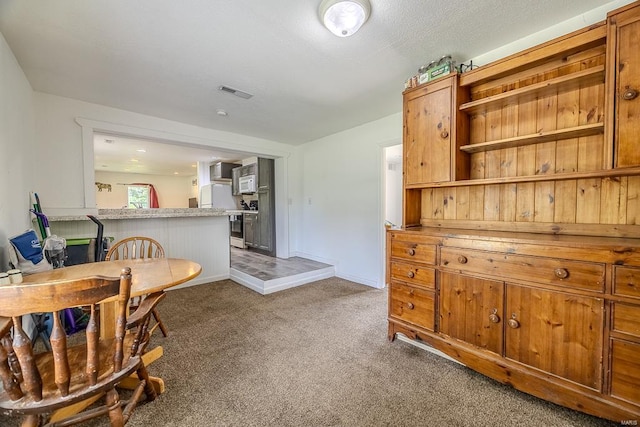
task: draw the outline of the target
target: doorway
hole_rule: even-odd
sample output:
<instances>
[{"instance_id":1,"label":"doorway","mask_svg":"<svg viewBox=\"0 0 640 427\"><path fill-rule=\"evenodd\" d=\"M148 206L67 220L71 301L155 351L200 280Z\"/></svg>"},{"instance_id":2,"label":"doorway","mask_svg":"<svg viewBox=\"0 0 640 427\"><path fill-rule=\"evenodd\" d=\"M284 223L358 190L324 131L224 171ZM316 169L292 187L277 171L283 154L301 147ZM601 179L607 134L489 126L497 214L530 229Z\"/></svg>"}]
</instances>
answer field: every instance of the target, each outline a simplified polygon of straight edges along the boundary
<instances>
[{"instance_id":1,"label":"doorway","mask_svg":"<svg viewBox=\"0 0 640 427\"><path fill-rule=\"evenodd\" d=\"M384 169L383 173L385 185L384 200L384 204L385 224L395 227L400 227L402 223L402 144L390 146L384 148Z\"/></svg>"}]
</instances>

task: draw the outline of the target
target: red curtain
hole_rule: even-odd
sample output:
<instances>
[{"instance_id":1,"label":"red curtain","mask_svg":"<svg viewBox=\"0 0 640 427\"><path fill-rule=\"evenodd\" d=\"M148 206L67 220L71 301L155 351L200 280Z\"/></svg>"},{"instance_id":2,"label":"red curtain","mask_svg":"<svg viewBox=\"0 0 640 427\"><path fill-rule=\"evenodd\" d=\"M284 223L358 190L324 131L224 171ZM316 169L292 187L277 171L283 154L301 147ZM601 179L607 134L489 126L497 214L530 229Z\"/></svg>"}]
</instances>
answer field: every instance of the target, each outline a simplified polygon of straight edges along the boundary
<instances>
[{"instance_id":1,"label":"red curtain","mask_svg":"<svg viewBox=\"0 0 640 427\"><path fill-rule=\"evenodd\" d=\"M149 188L149 200L150 208L159 208L158 196L156 191L153 185L152 184L144 183L133 183L130 185L141 185L148 186Z\"/></svg>"}]
</instances>

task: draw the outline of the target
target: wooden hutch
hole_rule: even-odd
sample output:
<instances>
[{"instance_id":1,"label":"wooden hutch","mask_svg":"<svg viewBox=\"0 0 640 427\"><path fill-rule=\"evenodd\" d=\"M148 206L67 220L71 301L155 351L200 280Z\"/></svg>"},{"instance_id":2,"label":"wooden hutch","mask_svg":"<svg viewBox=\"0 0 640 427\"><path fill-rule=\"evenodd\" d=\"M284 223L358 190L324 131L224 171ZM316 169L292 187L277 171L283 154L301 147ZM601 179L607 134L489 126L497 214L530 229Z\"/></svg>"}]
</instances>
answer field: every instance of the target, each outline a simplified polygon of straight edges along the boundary
<instances>
[{"instance_id":1,"label":"wooden hutch","mask_svg":"<svg viewBox=\"0 0 640 427\"><path fill-rule=\"evenodd\" d=\"M404 91L404 186L403 229L387 231L387 281L389 285L389 337L392 341L398 333L425 342L479 372L535 396L580 411L619 422L640 419L640 97L640 1L608 13L607 20L463 74L454 74Z\"/></svg>"}]
</instances>

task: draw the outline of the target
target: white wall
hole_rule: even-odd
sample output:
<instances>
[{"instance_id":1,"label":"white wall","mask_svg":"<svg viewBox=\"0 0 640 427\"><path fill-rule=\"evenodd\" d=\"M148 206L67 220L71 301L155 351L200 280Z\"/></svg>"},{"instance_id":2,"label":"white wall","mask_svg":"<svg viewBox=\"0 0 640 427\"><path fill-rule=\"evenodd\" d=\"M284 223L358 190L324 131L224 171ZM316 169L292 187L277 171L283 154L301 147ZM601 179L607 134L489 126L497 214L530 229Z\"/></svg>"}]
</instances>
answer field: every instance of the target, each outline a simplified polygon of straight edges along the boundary
<instances>
[{"instance_id":1,"label":"white wall","mask_svg":"<svg viewBox=\"0 0 640 427\"><path fill-rule=\"evenodd\" d=\"M300 255L335 265L337 276L375 287L383 287L382 266L383 231L384 223L381 197L383 186L383 146L397 144L401 141L402 127L401 112L379 120L305 144L301 148L303 178L301 191L302 201L300 240Z\"/></svg>"},{"instance_id":2,"label":"white wall","mask_svg":"<svg viewBox=\"0 0 640 427\"><path fill-rule=\"evenodd\" d=\"M616 0L606 3L599 7L585 13L569 19L551 27L530 35L498 48L473 58L474 65L480 66L505 57L569 33L599 22L605 20L608 12L636 1L637 0Z\"/></svg>"},{"instance_id":3,"label":"white wall","mask_svg":"<svg viewBox=\"0 0 640 427\"><path fill-rule=\"evenodd\" d=\"M36 139L39 150L37 159L38 167L35 172L43 207L48 215L75 215L89 213L91 209L96 209L95 196L95 173L93 169L93 130L151 139L213 147L276 158L276 195L280 204L276 204L276 221L280 224L289 224L287 196L279 193L288 187L288 180L297 179L282 171L286 171L289 157L297 148L273 141L209 129L104 106L37 92L33 97L36 110ZM278 255L289 256L287 230L277 228ZM88 174L85 170L84 159L91 163Z\"/></svg>"},{"instance_id":4,"label":"white wall","mask_svg":"<svg viewBox=\"0 0 640 427\"><path fill-rule=\"evenodd\" d=\"M34 138L34 124L35 116L32 97L32 89L1 33L0 36L0 271L8 270L7 239L32 227L28 210L30 206L29 192L34 189L35 172L38 166Z\"/></svg>"},{"instance_id":5,"label":"white wall","mask_svg":"<svg viewBox=\"0 0 640 427\"><path fill-rule=\"evenodd\" d=\"M95 208L85 202L84 185L87 185L93 195L93 180L85 184L83 174L83 156L87 155L86 151L92 150L92 137L90 147L83 146L83 129L90 127L127 135L142 136L154 139L206 146L277 157L288 156L294 147L277 142L209 129L104 106L37 92L33 92L36 111L36 138L39 149L39 179L44 207L51 209ZM50 178L56 174L62 175L58 181L66 191L60 192L57 181ZM77 122L85 123L84 127Z\"/></svg>"},{"instance_id":6,"label":"white wall","mask_svg":"<svg viewBox=\"0 0 640 427\"><path fill-rule=\"evenodd\" d=\"M383 191L381 145L400 142L402 130L400 88L398 92L398 113L386 118L308 143L298 149L272 141L198 127L103 106L31 91L28 83L3 38L0 42L0 97L2 104L0 135L0 171L4 184L0 190L0 249L9 235L16 234L30 225L28 192L34 190L40 194L43 205L49 212L94 208L85 194L93 194L93 180L84 174L83 156L89 155L83 142L91 137L75 120L79 117L104 124L106 130L247 152L280 158L276 163L277 225L281 230L289 230L288 237L277 236L278 253L288 253L287 249L310 258L334 262L339 276L373 286L382 286L382 228L384 212L380 198ZM476 58L475 64L487 62L604 19L607 11L631 2L631 0L617 0L566 22ZM34 106L36 126L33 132Z\"/></svg>"},{"instance_id":7,"label":"white wall","mask_svg":"<svg viewBox=\"0 0 640 427\"><path fill-rule=\"evenodd\" d=\"M99 192L95 186L96 194L96 204L99 209L104 209L108 208L115 209L127 206L128 198L128 186L118 184L143 183L152 184L157 192L160 208L188 208L188 199L192 197L197 197L197 190L198 186L193 186L192 181L196 179L195 175L190 177L178 176L167 176L96 171L94 181L111 185L111 191L103 190Z\"/></svg>"}]
</instances>

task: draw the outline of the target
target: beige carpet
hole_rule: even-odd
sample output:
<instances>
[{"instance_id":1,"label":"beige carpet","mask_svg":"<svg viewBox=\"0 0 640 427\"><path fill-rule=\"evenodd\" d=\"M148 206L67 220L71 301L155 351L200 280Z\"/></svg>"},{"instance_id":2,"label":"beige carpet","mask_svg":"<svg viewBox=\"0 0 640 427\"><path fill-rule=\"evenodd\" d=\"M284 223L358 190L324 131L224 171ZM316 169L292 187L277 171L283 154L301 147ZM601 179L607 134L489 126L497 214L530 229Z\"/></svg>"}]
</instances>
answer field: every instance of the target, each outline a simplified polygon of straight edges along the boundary
<instances>
[{"instance_id":1,"label":"beige carpet","mask_svg":"<svg viewBox=\"0 0 640 427\"><path fill-rule=\"evenodd\" d=\"M139 406L127 426L531 426L606 426L614 424L551 404L511 389L461 366L397 340L391 344L386 337L387 290L377 290L341 279L331 278L264 297L229 280L169 292L168 298L160 306L161 314L170 331L168 339L156 333L152 343L164 345L165 356L150 367L150 374L164 378L167 390L157 401Z\"/></svg>"}]
</instances>

